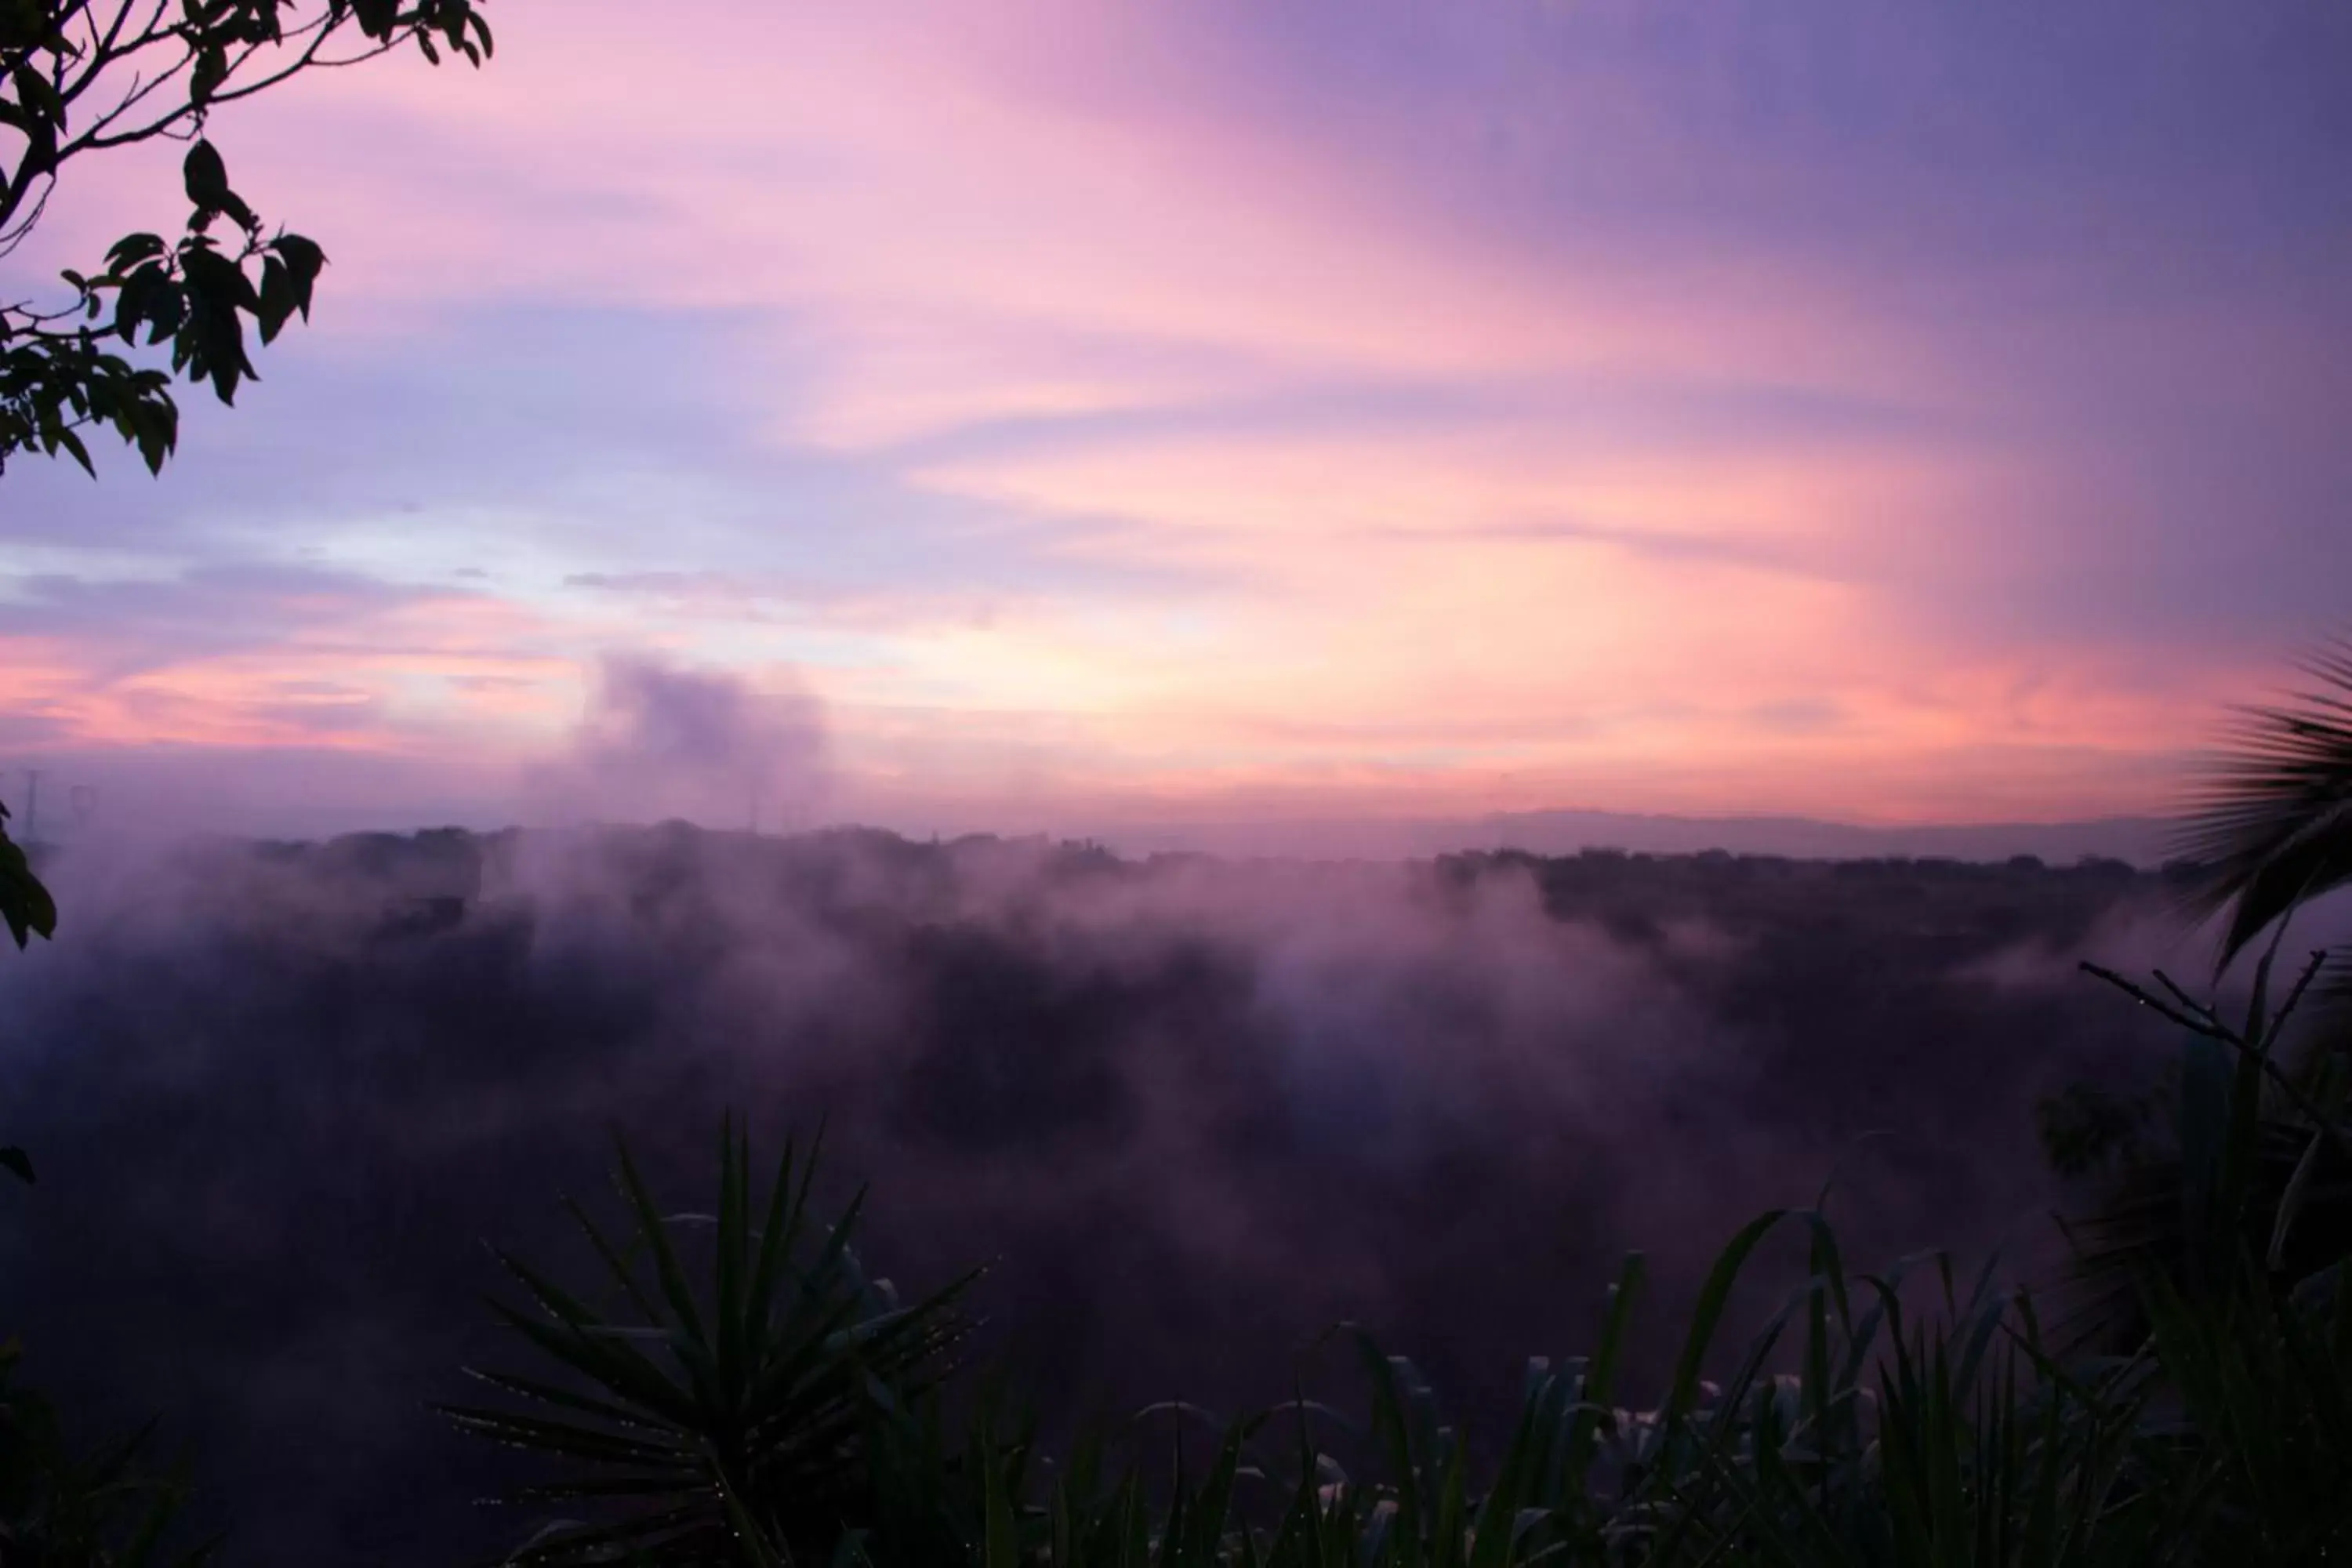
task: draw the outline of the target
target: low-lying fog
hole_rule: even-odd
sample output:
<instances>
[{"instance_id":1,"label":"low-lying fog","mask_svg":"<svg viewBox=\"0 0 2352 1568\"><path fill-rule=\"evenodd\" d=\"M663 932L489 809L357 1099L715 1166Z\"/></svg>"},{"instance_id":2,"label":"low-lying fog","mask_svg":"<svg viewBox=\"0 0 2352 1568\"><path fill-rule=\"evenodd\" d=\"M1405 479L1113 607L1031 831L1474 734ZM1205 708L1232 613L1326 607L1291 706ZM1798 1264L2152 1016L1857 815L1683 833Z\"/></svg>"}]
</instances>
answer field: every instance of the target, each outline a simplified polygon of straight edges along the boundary
<instances>
[{"instance_id":1,"label":"low-lying fog","mask_svg":"<svg viewBox=\"0 0 2352 1568\"><path fill-rule=\"evenodd\" d=\"M71 929L6 969L0 1129L39 1161L41 1185L5 1195L0 1297L35 1377L93 1426L159 1413L196 1454L205 1516L231 1523L245 1561L416 1561L510 1545L532 1521L472 1508L502 1460L437 1427L423 1402L467 1394L460 1363L517 1362L478 1300L501 1283L482 1240L580 1272L557 1194L599 1196L610 1130L625 1131L676 1207L706 1207L720 1114L745 1113L767 1149L824 1120L833 1194L873 1183L866 1258L910 1290L990 1262L976 1300L1055 1424L1178 1396L1225 1411L1286 1397L1318 1331L1351 1318L1418 1359L1458 1408L1507 1410L1525 1356L1582 1349L1620 1253L1644 1248L1660 1277L1649 1351L1728 1231L1766 1205L1809 1203L1835 1170L1832 1211L1863 1259L1934 1246L2043 1258L2051 1189L2034 1148L2031 1103L2061 1080L2166 1047L2127 1004L2072 970L2084 952L2128 967L2179 955L2158 880L2121 867L1638 858L1475 858L1393 865L1131 860L1034 842L911 843L880 833L760 837L678 827L193 847L129 876L62 858L55 870Z\"/></svg>"}]
</instances>

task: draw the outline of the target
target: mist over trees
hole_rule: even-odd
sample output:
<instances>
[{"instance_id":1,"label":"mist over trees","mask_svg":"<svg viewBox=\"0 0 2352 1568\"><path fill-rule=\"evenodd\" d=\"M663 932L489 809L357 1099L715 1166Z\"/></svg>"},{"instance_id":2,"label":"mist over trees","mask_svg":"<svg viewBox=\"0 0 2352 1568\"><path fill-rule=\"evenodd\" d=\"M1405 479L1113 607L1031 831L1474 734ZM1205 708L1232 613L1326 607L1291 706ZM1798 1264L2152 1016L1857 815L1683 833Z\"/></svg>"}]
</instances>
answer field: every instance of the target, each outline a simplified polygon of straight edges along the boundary
<instances>
[{"instance_id":1,"label":"mist over trees","mask_svg":"<svg viewBox=\"0 0 2352 1568\"><path fill-rule=\"evenodd\" d=\"M592 1195L617 1125L657 1189L698 1191L720 1114L741 1110L764 1148L824 1121L829 1199L873 1178L864 1255L911 1295L989 1263L970 1300L991 1346L1030 1369L1054 1432L1175 1396L1233 1411L1283 1396L1329 1323L1355 1320L1413 1355L1470 1413L1506 1418L1528 1352L1573 1350L1624 1249L1645 1248L1659 1291L1685 1300L1724 1236L1765 1201L1809 1204L1835 1171L1832 1207L1861 1256L2011 1241L2037 1268L2031 1233L2056 1192L2033 1142L2032 1101L2072 1078L2137 1083L2146 1026L2070 973L2076 953L2137 963L2168 941L2163 880L2116 864L1814 863L1728 858L1469 856L1412 866L1237 864L986 839L932 846L866 832L772 839L673 827L565 834L437 835L216 848L120 883L69 876L76 939L23 969L14 1104L47 1184L0 1245L47 1381L117 1422L163 1411L202 1443L205 1510L236 1525L246 1560L395 1559L511 1547L515 1511L474 1510L487 1463L422 1415L421 1400L467 1396L457 1365L497 1363L504 1341L469 1304L498 1282L481 1239L533 1258L577 1258L556 1189ZM1647 1366L1668 1348L1644 1325L1631 1350ZM1740 1300L1757 1307L1789 1278L1768 1270Z\"/></svg>"},{"instance_id":2,"label":"mist over trees","mask_svg":"<svg viewBox=\"0 0 2352 1568\"><path fill-rule=\"evenodd\" d=\"M1493 852L1391 865L1118 858L1096 847L841 831L779 838L665 826L194 845L156 860L82 849L39 864L0 814L0 920L15 946L0 1021L0 1163L18 1178L0 1235L0 1565L143 1568L226 1523L235 1561L745 1563L1502 1568L1510 1563L2314 1563L2352 1541L2352 1098L2339 987L2285 942L2290 919L2352 879L2352 654L2333 650L2297 704L2255 710L2197 800L2180 866ZM29 242L68 173L110 149L178 143L184 218L123 237L40 299L0 298L0 463L64 457L96 476L90 433L110 431L156 474L178 448L177 378L232 404L265 345L310 311L327 254L235 187L215 117L294 78L403 52L483 63L492 38L475 0L0 0L0 259ZM812 705L615 658L603 699L615 722L532 786L593 815L797 809L823 747ZM1183 1421L1164 1476L1087 1446L1142 1411ZM2210 959L2188 916L2220 916L2226 994L2115 973ZM1332 1437L1310 1396L1352 1378L1363 1421ZM191 1462L167 1475L128 1433L159 1414ZM1987 1260L1969 1288L1919 1246ZM585 1202L613 1161L619 1215Z\"/></svg>"}]
</instances>

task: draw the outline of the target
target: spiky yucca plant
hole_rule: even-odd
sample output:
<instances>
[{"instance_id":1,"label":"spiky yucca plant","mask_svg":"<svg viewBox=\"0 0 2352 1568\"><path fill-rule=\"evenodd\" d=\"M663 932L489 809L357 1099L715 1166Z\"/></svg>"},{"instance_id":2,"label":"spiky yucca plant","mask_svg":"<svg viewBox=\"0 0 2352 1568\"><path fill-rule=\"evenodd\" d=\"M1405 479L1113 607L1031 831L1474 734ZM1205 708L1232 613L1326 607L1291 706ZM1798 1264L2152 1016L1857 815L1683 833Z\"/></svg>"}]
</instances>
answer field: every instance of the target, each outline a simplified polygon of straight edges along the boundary
<instances>
[{"instance_id":1,"label":"spiky yucca plant","mask_svg":"<svg viewBox=\"0 0 2352 1568\"><path fill-rule=\"evenodd\" d=\"M578 1506L593 1517L552 1521L507 1560L522 1565L625 1561L659 1564L779 1563L829 1551L845 1531L871 1523L874 1490L866 1439L878 1408L919 1396L945 1375L967 1323L956 1306L971 1277L908 1307L863 1272L850 1247L864 1193L828 1225L814 1220L809 1208L817 1150L801 1159L788 1143L761 1205L751 1186L748 1137L722 1128L719 1202L715 1215L666 1215L649 1193L624 1143L616 1145L615 1178L629 1226L616 1242L577 1205L566 1202L610 1278L610 1309L596 1307L511 1256L498 1256L530 1300L530 1310L492 1303L499 1318L543 1357L552 1376L474 1371L473 1375L510 1398L507 1405L438 1405L460 1429L562 1461L568 1475L514 1493L509 1501ZM707 1232L707 1268L694 1280L679 1231Z\"/></svg>"}]
</instances>

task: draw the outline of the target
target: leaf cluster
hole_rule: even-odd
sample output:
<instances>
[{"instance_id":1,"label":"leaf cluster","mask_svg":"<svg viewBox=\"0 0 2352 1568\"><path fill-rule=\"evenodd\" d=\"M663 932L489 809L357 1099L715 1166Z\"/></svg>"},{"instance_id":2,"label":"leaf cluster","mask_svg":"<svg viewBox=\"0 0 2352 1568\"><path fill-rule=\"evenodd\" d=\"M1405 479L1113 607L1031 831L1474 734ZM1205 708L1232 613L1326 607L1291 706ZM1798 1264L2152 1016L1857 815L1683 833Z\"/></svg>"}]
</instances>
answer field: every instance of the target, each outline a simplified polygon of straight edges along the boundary
<instances>
[{"instance_id":1,"label":"leaf cluster","mask_svg":"<svg viewBox=\"0 0 2352 1568\"><path fill-rule=\"evenodd\" d=\"M74 158L161 138L191 143L182 164L189 213L177 237L135 232L110 247L101 269L61 274L72 295L58 304L0 301L0 470L14 453L64 454L95 472L82 430L110 426L155 472L176 447L179 415L170 389L174 374L208 385L225 404L256 374L247 351L248 323L266 345L298 314L307 319L324 254L313 240L268 226L231 184L223 157L205 133L210 113L312 69L351 66L409 45L435 63L452 53L478 65L489 56L492 37L475 0L0 0L0 258L20 246L38 224L56 183ZM169 371L136 367L121 350L165 349Z\"/></svg>"}]
</instances>

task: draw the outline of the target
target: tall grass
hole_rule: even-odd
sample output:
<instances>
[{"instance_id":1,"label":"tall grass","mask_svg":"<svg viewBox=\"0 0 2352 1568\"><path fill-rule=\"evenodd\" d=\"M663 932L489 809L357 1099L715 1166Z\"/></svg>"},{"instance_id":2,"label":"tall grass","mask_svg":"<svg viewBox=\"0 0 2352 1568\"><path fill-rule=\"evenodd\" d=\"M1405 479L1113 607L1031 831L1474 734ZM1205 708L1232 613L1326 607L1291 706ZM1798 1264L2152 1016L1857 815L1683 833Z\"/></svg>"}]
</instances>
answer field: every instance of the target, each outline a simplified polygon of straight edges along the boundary
<instances>
[{"instance_id":1,"label":"tall grass","mask_svg":"<svg viewBox=\"0 0 2352 1568\"><path fill-rule=\"evenodd\" d=\"M2281 1073L2275 1051L2303 984L2271 1012L2267 957L2242 1026L2178 994L2132 993L2185 1029L2166 1225L2126 1205L2084 1255L2115 1332L2053 1337L2033 1294L1929 1253L1874 1273L1851 1268L1821 1211L1768 1212L1732 1236L1699 1289L1674 1355L1636 1396L1626 1356L1645 1275L1633 1256L1601 1306L1587 1355L1529 1363L1515 1424L1475 1445L1411 1363L1349 1329L1359 1395L1347 1413L1299 1398L1224 1425L1155 1463L1150 1424L1087 1441L1056 1463L998 1385L954 1401L943 1387L962 1328L956 1289L908 1308L866 1280L848 1245L858 1205L823 1226L808 1215L809 1166L788 1151L761 1202L740 1135L722 1131L716 1215L665 1215L622 1152L617 1176L630 1230L617 1241L581 1215L614 1290L605 1310L509 1261L536 1310L501 1312L556 1375L485 1374L509 1404L451 1409L461 1426L558 1460L562 1477L529 1497L581 1505L595 1517L553 1524L519 1549L514 1561L852 1565L856 1568L1465 1568L1769 1565L2044 1568L2090 1564L2321 1563L2352 1552L2352 1289L2342 1259L2295 1251L2300 1195L2345 1133L2342 1094ZM1761 1248L1783 1232L1803 1244L1808 1275L1760 1328L1734 1333L1728 1307ZM674 1236L691 1220L707 1241L694 1282ZM2282 1146L2295 1152L2284 1178L2266 1179ZM1159 1418L1206 1421L1175 1405Z\"/></svg>"}]
</instances>

